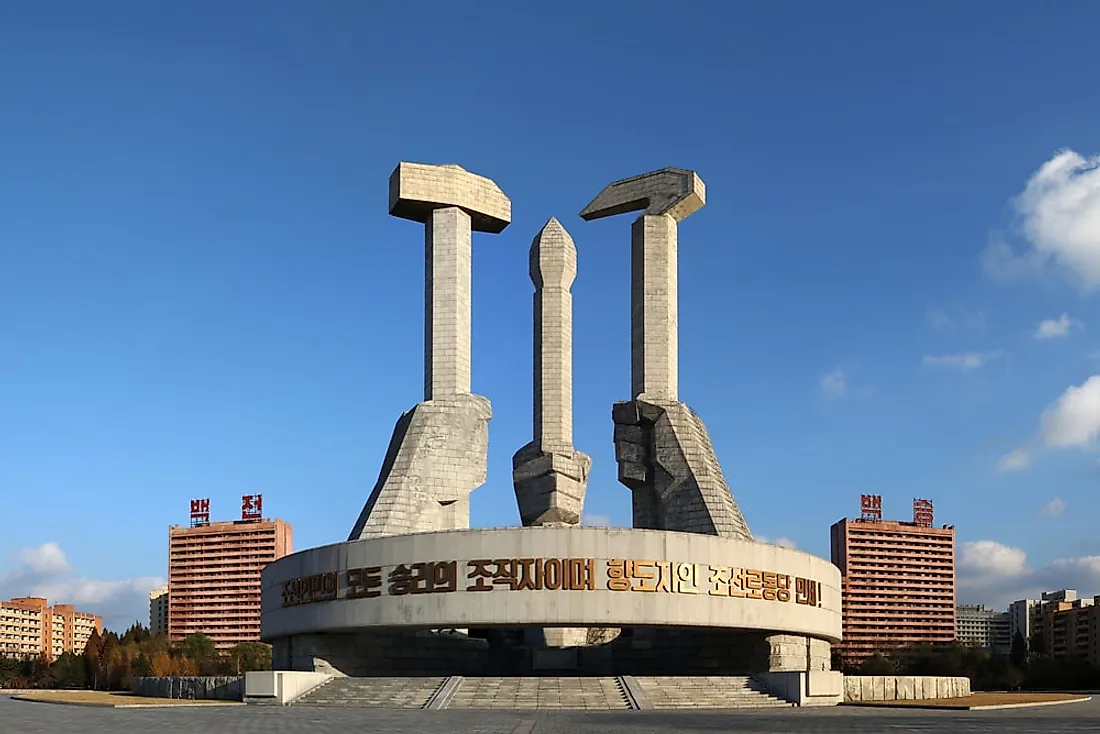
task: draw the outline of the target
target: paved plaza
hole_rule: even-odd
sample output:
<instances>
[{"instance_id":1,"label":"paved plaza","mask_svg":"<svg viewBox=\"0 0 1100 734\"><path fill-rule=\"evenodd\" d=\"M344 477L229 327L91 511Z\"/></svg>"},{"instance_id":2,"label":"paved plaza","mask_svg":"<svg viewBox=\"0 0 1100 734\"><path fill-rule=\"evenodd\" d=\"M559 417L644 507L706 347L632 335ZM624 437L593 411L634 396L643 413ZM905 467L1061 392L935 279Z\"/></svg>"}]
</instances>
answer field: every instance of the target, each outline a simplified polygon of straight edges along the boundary
<instances>
[{"instance_id":1,"label":"paved plaza","mask_svg":"<svg viewBox=\"0 0 1100 734\"><path fill-rule=\"evenodd\" d=\"M975 712L921 711L845 707L818 709L786 709L753 711L633 712L401 711L370 709L242 707L147 709L106 709L26 702L0 697L0 734L124 734L169 731L173 734L254 734L279 734L283 732L356 732L418 734L642 734L693 732L742 732L768 734L783 732L843 732L850 734L893 732L982 732L1054 734L1062 732L1100 731L1100 699L1078 704L1026 709Z\"/></svg>"}]
</instances>

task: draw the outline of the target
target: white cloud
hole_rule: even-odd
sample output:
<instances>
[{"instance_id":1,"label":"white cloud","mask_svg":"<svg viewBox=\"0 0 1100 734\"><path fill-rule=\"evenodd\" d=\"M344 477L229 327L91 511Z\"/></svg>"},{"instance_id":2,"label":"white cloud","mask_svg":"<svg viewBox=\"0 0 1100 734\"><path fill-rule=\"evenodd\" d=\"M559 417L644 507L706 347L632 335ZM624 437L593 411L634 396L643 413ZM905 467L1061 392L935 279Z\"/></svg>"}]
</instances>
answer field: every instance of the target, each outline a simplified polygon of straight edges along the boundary
<instances>
[{"instance_id":1,"label":"white cloud","mask_svg":"<svg viewBox=\"0 0 1100 734\"><path fill-rule=\"evenodd\" d=\"M990 276L1002 278L1013 278L1054 268L1084 290L1089 291L1100 286L1100 156L1085 157L1072 150L1064 150L1057 153L1034 173L1013 203L1020 220L1020 232L1028 245L1024 252L1017 254L1004 242L993 242L983 255L983 267Z\"/></svg>"},{"instance_id":2,"label":"white cloud","mask_svg":"<svg viewBox=\"0 0 1100 734\"><path fill-rule=\"evenodd\" d=\"M822 377L820 383L822 392L828 397L838 397L844 395L847 390L847 379L844 370L837 368Z\"/></svg>"},{"instance_id":3,"label":"white cloud","mask_svg":"<svg viewBox=\"0 0 1100 734\"><path fill-rule=\"evenodd\" d=\"M146 577L118 580L91 579L80 575L71 567L61 547L52 541L36 547L26 548L16 554L14 568L5 574L0 574L0 599L25 596L45 597L50 603L73 604L78 610L101 615L106 626L120 632L137 620L148 625L148 592L165 584L162 578Z\"/></svg>"},{"instance_id":4,"label":"white cloud","mask_svg":"<svg viewBox=\"0 0 1100 734\"><path fill-rule=\"evenodd\" d=\"M1086 380L1082 385L1069 387L1040 417L1040 434L1046 446L1054 448L1088 447L1100 431L1100 375L1094 375Z\"/></svg>"},{"instance_id":5,"label":"white cloud","mask_svg":"<svg viewBox=\"0 0 1100 734\"><path fill-rule=\"evenodd\" d=\"M66 573L71 570L65 555L59 545L52 541L37 547L23 549L18 555L18 559L30 572L44 574Z\"/></svg>"},{"instance_id":6,"label":"white cloud","mask_svg":"<svg viewBox=\"0 0 1100 734\"><path fill-rule=\"evenodd\" d=\"M1033 334L1033 338L1040 340L1046 340L1068 336L1071 329L1075 322L1071 319L1067 313L1063 313L1058 319L1048 319L1041 321Z\"/></svg>"},{"instance_id":7,"label":"white cloud","mask_svg":"<svg viewBox=\"0 0 1100 734\"><path fill-rule=\"evenodd\" d=\"M786 548L793 549L797 548L797 544L793 539L783 536L781 536L771 539L758 535L753 538L759 543L776 545Z\"/></svg>"},{"instance_id":8,"label":"white cloud","mask_svg":"<svg viewBox=\"0 0 1100 734\"><path fill-rule=\"evenodd\" d=\"M990 540L982 540L963 543L959 555L958 567L960 576L969 576L990 575L1000 577L1014 577L1027 573L1026 553L1021 549L1004 545Z\"/></svg>"},{"instance_id":9,"label":"white cloud","mask_svg":"<svg viewBox=\"0 0 1100 734\"><path fill-rule=\"evenodd\" d=\"M1055 517L1060 516L1065 512L1066 504L1062 499L1056 497L1038 508L1037 507L1036 514L1046 516Z\"/></svg>"},{"instance_id":10,"label":"white cloud","mask_svg":"<svg viewBox=\"0 0 1100 734\"><path fill-rule=\"evenodd\" d=\"M1007 472L1019 471L1028 468L1031 463L1031 455L1026 449L1018 448L1002 456L998 463L998 470Z\"/></svg>"},{"instance_id":11,"label":"white cloud","mask_svg":"<svg viewBox=\"0 0 1100 734\"><path fill-rule=\"evenodd\" d=\"M613 525L610 517L606 515L596 514L584 513L582 519L582 525L592 527L612 527Z\"/></svg>"},{"instance_id":12,"label":"white cloud","mask_svg":"<svg viewBox=\"0 0 1100 734\"><path fill-rule=\"evenodd\" d=\"M998 609L1005 609L1009 602L1020 599L1039 599L1041 592L1066 588L1077 589L1082 597L1090 596L1100 591L1100 555L1057 559L1044 566L1032 567L1027 562L1027 554L1021 549L989 540L962 543L960 549L958 567L958 603L984 603Z\"/></svg>"},{"instance_id":13,"label":"white cloud","mask_svg":"<svg viewBox=\"0 0 1100 734\"><path fill-rule=\"evenodd\" d=\"M983 311L964 311L955 309L931 308L926 309L926 317L932 328L939 331L954 332L964 328L979 330L984 329L986 325L986 317Z\"/></svg>"},{"instance_id":14,"label":"white cloud","mask_svg":"<svg viewBox=\"0 0 1100 734\"><path fill-rule=\"evenodd\" d=\"M955 368L965 370L979 369L998 357L1005 356L999 350L989 352L974 352L940 355L924 355L923 364L927 367L938 367Z\"/></svg>"}]
</instances>

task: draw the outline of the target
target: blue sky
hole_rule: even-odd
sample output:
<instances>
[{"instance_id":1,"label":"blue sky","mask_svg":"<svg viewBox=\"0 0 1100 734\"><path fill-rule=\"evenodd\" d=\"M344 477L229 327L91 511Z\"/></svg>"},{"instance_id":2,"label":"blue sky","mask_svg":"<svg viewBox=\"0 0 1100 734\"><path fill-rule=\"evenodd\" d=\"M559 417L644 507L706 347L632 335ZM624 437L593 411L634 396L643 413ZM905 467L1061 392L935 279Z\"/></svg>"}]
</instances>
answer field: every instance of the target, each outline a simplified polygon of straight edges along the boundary
<instances>
[{"instance_id":1,"label":"blue sky","mask_svg":"<svg viewBox=\"0 0 1100 734\"><path fill-rule=\"evenodd\" d=\"M387 217L387 176L399 160L457 164L495 179L513 202L513 224L500 236L474 236L474 390L492 399L489 482L472 496L475 526L516 524L509 457L531 437L529 241L551 215L572 233L580 254L575 296L575 443L595 459L586 507L591 519L629 525L630 492L616 482L609 409L629 395L629 218L583 223L576 213L611 180L666 166L696 169L707 184L709 204L680 227L680 394L707 422L730 485L754 532L827 556L829 524L858 510L859 493L882 493L886 516L907 520L913 496L933 499L938 520L958 526L963 600L993 601L1064 584L1100 593L1096 456L1089 451L1100 427L1100 329L1095 288L1100 282L1100 99L1094 34L1100 9L1091 2L847 3L701 3L669 14L666 3L523 3L76 2L45 1L0 7L0 597L40 591L107 612L109 624L140 613L146 587L166 573L167 525L186 522L189 498L210 497L215 518L236 517L241 494L264 493L267 512L293 522L297 549L345 538L376 478L395 419L422 397L423 234L418 224Z\"/></svg>"}]
</instances>

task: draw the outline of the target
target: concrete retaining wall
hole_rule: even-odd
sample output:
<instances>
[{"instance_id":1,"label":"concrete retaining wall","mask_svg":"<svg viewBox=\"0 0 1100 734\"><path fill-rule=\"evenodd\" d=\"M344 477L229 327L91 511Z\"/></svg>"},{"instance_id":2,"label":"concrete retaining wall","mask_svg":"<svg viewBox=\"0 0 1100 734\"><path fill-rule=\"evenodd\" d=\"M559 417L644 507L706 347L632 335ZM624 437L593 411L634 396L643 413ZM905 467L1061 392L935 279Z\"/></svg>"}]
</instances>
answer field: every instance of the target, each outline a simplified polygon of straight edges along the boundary
<instances>
[{"instance_id":1,"label":"concrete retaining wall","mask_svg":"<svg viewBox=\"0 0 1100 734\"><path fill-rule=\"evenodd\" d=\"M131 690L135 696L197 700L203 699L239 701L243 700L243 676L219 676L215 677L183 676L179 677L139 677L134 679Z\"/></svg>"},{"instance_id":2,"label":"concrete retaining wall","mask_svg":"<svg viewBox=\"0 0 1100 734\"><path fill-rule=\"evenodd\" d=\"M844 676L844 702L936 699L934 698L957 698L971 695L970 679L965 677L897 676Z\"/></svg>"}]
</instances>

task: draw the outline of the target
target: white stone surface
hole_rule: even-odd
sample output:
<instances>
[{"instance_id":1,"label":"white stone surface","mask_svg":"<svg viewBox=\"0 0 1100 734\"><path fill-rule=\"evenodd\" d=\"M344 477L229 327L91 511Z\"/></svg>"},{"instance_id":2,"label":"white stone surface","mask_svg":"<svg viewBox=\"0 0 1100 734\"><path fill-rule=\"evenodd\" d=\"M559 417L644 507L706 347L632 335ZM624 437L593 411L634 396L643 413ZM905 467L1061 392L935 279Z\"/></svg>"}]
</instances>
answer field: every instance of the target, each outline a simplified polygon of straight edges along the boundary
<instances>
[{"instance_id":1,"label":"white stone surface","mask_svg":"<svg viewBox=\"0 0 1100 734\"><path fill-rule=\"evenodd\" d=\"M262 586L262 637L266 640L313 632L389 628L451 628L483 626L604 627L651 626L732 628L799 634L835 641L841 637L840 572L832 563L800 551L716 536L658 531L575 527L542 527L424 533L342 543L306 550L279 560L264 568ZM499 558L595 558L594 590L513 590L503 586L488 592L459 591L347 599L343 588L346 569L381 566L383 577L397 564L459 560L459 584L466 584L466 561ZM699 575L700 594L614 591L607 589L606 561L610 559L645 560L728 566L787 574L794 576L821 582L821 606L764 600L709 596L706 568ZM283 607L284 581L337 571L342 585L336 600Z\"/></svg>"},{"instance_id":2,"label":"white stone surface","mask_svg":"<svg viewBox=\"0 0 1100 734\"><path fill-rule=\"evenodd\" d=\"M487 480L488 424L492 414L489 400L475 394L420 403L398 420L377 482L349 536L350 540L428 531L469 528L469 494Z\"/></svg>"},{"instance_id":3,"label":"white stone surface","mask_svg":"<svg viewBox=\"0 0 1100 734\"><path fill-rule=\"evenodd\" d=\"M910 700L920 700L942 698L961 698L971 695L971 683L969 678L963 677L907 676L844 676L843 688L844 700L852 703L875 701Z\"/></svg>"},{"instance_id":4,"label":"white stone surface","mask_svg":"<svg viewBox=\"0 0 1100 734\"><path fill-rule=\"evenodd\" d=\"M271 699L283 705L288 704L312 690L328 682L333 676L325 673L296 671L251 671L245 673L244 695L245 699Z\"/></svg>"},{"instance_id":5,"label":"white stone surface","mask_svg":"<svg viewBox=\"0 0 1100 734\"><path fill-rule=\"evenodd\" d=\"M398 419L379 477L349 536L349 540L412 532L464 528L469 527L469 494L486 481L490 403L486 398L471 394L472 231L500 232L510 223L511 203L494 182L455 165L432 165L401 162L390 177L390 214L425 224L425 304L424 401Z\"/></svg>"},{"instance_id":6,"label":"white stone surface","mask_svg":"<svg viewBox=\"0 0 1100 734\"><path fill-rule=\"evenodd\" d=\"M471 219L465 211L456 207L434 209L425 228L425 338L424 401L468 394L471 390L472 302L471 296L472 266Z\"/></svg>"},{"instance_id":7,"label":"white stone surface","mask_svg":"<svg viewBox=\"0 0 1100 734\"><path fill-rule=\"evenodd\" d=\"M571 237L555 218L551 218L534 239L530 251L530 276L535 288L533 299L533 440L513 456L513 482L523 526L580 524L591 458L573 448L572 331L572 287L577 271L577 251Z\"/></svg>"},{"instance_id":8,"label":"white stone surface","mask_svg":"<svg viewBox=\"0 0 1100 734\"><path fill-rule=\"evenodd\" d=\"M511 202L495 182L488 178L470 172L460 166L452 164L437 165L408 162L401 162L392 173L389 182L389 213L393 216L424 223L435 208L459 207L472 216L473 231L499 233L511 222Z\"/></svg>"},{"instance_id":9,"label":"white stone surface","mask_svg":"<svg viewBox=\"0 0 1100 734\"><path fill-rule=\"evenodd\" d=\"M838 671L821 670L817 671L776 671L754 675L753 677L778 696L801 707L822 706L834 706L842 702L844 693L844 676Z\"/></svg>"}]
</instances>

